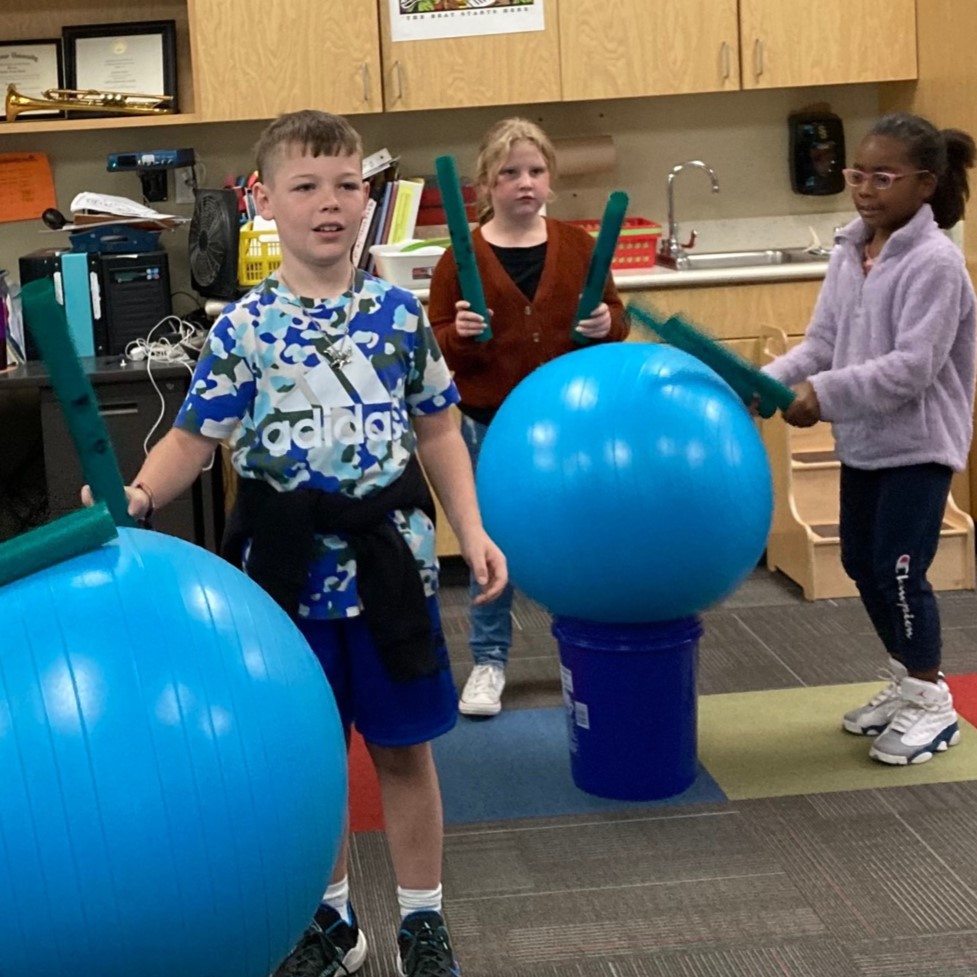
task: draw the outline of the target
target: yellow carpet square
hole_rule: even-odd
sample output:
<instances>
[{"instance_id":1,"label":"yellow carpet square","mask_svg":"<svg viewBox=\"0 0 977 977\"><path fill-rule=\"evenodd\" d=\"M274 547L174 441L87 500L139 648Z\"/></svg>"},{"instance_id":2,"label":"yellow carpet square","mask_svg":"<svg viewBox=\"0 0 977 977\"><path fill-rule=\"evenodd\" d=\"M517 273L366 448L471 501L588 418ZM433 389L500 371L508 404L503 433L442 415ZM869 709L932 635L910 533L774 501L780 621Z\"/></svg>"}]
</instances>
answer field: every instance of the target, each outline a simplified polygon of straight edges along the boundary
<instances>
[{"instance_id":1,"label":"yellow carpet square","mask_svg":"<svg viewBox=\"0 0 977 977\"><path fill-rule=\"evenodd\" d=\"M880 687L873 683L700 696L699 701L698 758L731 800L960 781L977 780L977 730L960 717L961 743L925 763L896 768L869 759L870 739L841 731L842 714L868 700Z\"/></svg>"}]
</instances>

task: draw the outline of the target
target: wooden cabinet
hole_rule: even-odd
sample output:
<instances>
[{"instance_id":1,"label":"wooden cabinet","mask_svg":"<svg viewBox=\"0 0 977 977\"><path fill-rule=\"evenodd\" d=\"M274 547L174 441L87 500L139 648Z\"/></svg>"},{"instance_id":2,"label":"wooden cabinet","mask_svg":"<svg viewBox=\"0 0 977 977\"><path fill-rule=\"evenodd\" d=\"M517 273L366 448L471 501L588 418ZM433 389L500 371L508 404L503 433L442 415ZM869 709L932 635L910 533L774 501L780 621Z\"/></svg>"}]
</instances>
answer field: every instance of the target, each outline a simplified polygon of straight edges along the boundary
<instances>
[{"instance_id":1,"label":"wooden cabinet","mask_svg":"<svg viewBox=\"0 0 977 977\"><path fill-rule=\"evenodd\" d=\"M560 45L563 98L568 101L733 90L740 88L737 0L658 0L650 6L647 0L560 0Z\"/></svg>"},{"instance_id":2,"label":"wooden cabinet","mask_svg":"<svg viewBox=\"0 0 977 977\"><path fill-rule=\"evenodd\" d=\"M376 0L345 0L341 3L316 3L309 0L187 0L198 122L273 118L283 112L317 106L340 115L380 111L382 105L377 11Z\"/></svg>"},{"instance_id":3,"label":"wooden cabinet","mask_svg":"<svg viewBox=\"0 0 977 977\"><path fill-rule=\"evenodd\" d=\"M545 0L545 29L541 31L413 41L392 41L388 3L381 2L381 41L384 81L384 108L388 111L471 107L560 101L561 96L558 6L556 0Z\"/></svg>"},{"instance_id":4,"label":"wooden cabinet","mask_svg":"<svg viewBox=\"0 0 977 977\"><path fill-rule=\"evenodd\" d=\"M271 118L284 111L316 105L341 114L554 102L904 79L916 77L915 0L889 0L884 8L834 0L799 6L778 0L629 0L546 0L544 31L393 42L387 0L348 0L326 4L305 0L71 0L31 8L26 0L8 0L0 17L0 37L9 40L58 36L65 25L172 19L176 22L180 113L170 116L118 116L110 118L42 119L0 125L0 134L130 127Z\"/></svg>"},{"instance_id":5,"label":"wooden cabinet","mask_svg":"<svg viewBox=\"0 0 977 977\"><path fill-rule=\"evenodd\" d=\"M703 287L665 288L624 293L625 302L637 301L660 316L680 315L699 328L725 343L735 352L752 362L758 363L761 354L759 339L764 327L778 327L791 336L801 336L807 327L821 284L820 280L799 281ZM634 328L631 338L636 341L655 339Z\"/></svg>"},{"instance_id":6,"label":"wooden cabinet","mask_svg":"<svg viewBox=\"0 0 977 977\"><path fill-rule=\"evenodd\" d=\"M24 0L14 0L20 9L5 9L0 16L0 35L4 40L60 36L62 26L170 19L176 21L179 113L163 116L117 116L109 118L43 119L0 124L0 134L104 128L109 129L231 120L266 119L285 111L313 106L348 115L382 110L379 28L376 0L347 0L343 3L318 4L310 0L278 0L271 4L250 0L73 0L33 10Z\"/></svg>"},{"instance_id":7,"label":"wooden cabinet","mask_svg":"<svg viewBox=\"0 0 977 977\"><path fill-rule=\"evenodd\" d=\"M887 0L883 9L870 3L853 3L849 0L819 0L815 3L788 3L783 0L739 0L742 77L743 89L772 88L912 79L917 76L915 0Z\"/></svg>"},{"instance_id":8,"label":"wooden cabinet","mask_svg":"<svg viewBox=\"0 0 977 977\"><path fill-rule=\"evenodd\" d=\"M560 0L561 69L564 100L598 99L761 88L773 88L911 79L917 77L915 0L890 0L882 17L871 5L853 4L847 0L820 0L813 4L792 4L779 0L669 0L659 0L650 8L646 0Z\"/></svg>"}]
</instances>

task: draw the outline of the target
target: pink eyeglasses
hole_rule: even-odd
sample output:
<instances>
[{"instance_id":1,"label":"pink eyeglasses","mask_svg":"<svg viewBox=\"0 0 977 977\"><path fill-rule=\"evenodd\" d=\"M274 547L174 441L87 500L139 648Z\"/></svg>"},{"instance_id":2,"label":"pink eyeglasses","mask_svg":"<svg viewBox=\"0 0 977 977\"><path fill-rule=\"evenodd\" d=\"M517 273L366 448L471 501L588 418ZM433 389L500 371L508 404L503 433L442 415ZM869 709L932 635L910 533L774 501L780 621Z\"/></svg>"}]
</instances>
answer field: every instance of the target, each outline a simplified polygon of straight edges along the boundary
<instances>
[{"instance_id":1,"label":"pink eyeglasses","mask_svg":"<svg viewBox=\"0 0 977 977\"><path fill-rule=\"evenodd\" d=\"M929 170L919 170L906 173L896 173L885 171L877 171L870 173L855 168L844 168L842 172L847 185L854 188L862 187L867 181L876 190L886 190L892 187L897 180L913 175L929 173Z\"/></svg>"}]
</instances>

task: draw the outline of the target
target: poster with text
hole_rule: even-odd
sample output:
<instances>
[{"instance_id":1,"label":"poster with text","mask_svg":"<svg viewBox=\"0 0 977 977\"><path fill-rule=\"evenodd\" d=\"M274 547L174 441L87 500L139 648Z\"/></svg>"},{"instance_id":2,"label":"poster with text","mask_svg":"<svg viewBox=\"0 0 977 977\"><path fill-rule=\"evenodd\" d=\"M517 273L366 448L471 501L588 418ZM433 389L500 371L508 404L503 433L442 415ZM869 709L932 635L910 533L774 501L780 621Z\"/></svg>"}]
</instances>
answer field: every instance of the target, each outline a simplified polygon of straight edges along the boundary
<instances>
[{"instance_id":1,"label":"poster with text","mask_svg":"<svg viewBox=\"0 0 977 977\"><path fill-rule=\"evenodd\" d=\"M392 41L397 42L537 31L544 30L544 0L389 0Z\"/></svg>"}]
</instances>

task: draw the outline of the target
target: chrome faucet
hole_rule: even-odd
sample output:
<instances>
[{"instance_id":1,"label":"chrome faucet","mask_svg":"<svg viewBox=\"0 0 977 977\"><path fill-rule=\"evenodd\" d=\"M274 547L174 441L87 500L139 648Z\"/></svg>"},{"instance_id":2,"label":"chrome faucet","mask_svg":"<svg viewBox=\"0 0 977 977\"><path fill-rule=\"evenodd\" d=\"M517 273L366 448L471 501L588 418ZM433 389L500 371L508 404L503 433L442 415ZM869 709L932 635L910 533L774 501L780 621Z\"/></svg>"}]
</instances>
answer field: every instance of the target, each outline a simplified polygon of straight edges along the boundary
<instances>
[{"instance_id":1,"label":"chrome faucet","mask_svg":"<svg viewBox=\"0 0 977 977\"><path fill-rule=\"evenodd\" d=\"M658 261L663 265L674 268L684 268L687 264L686 250L695 247L696 231L692 230L690 238L683 246L678 240L678 224L675 218L674 199L674 182L677 175L687 167L695 167L706 171L711 179L713 193L719 192L718 178L712 168L700 160L691 160L673 166L667 179L668 236L661 241L658 254Z\"/></svg>"}]
</instances>

